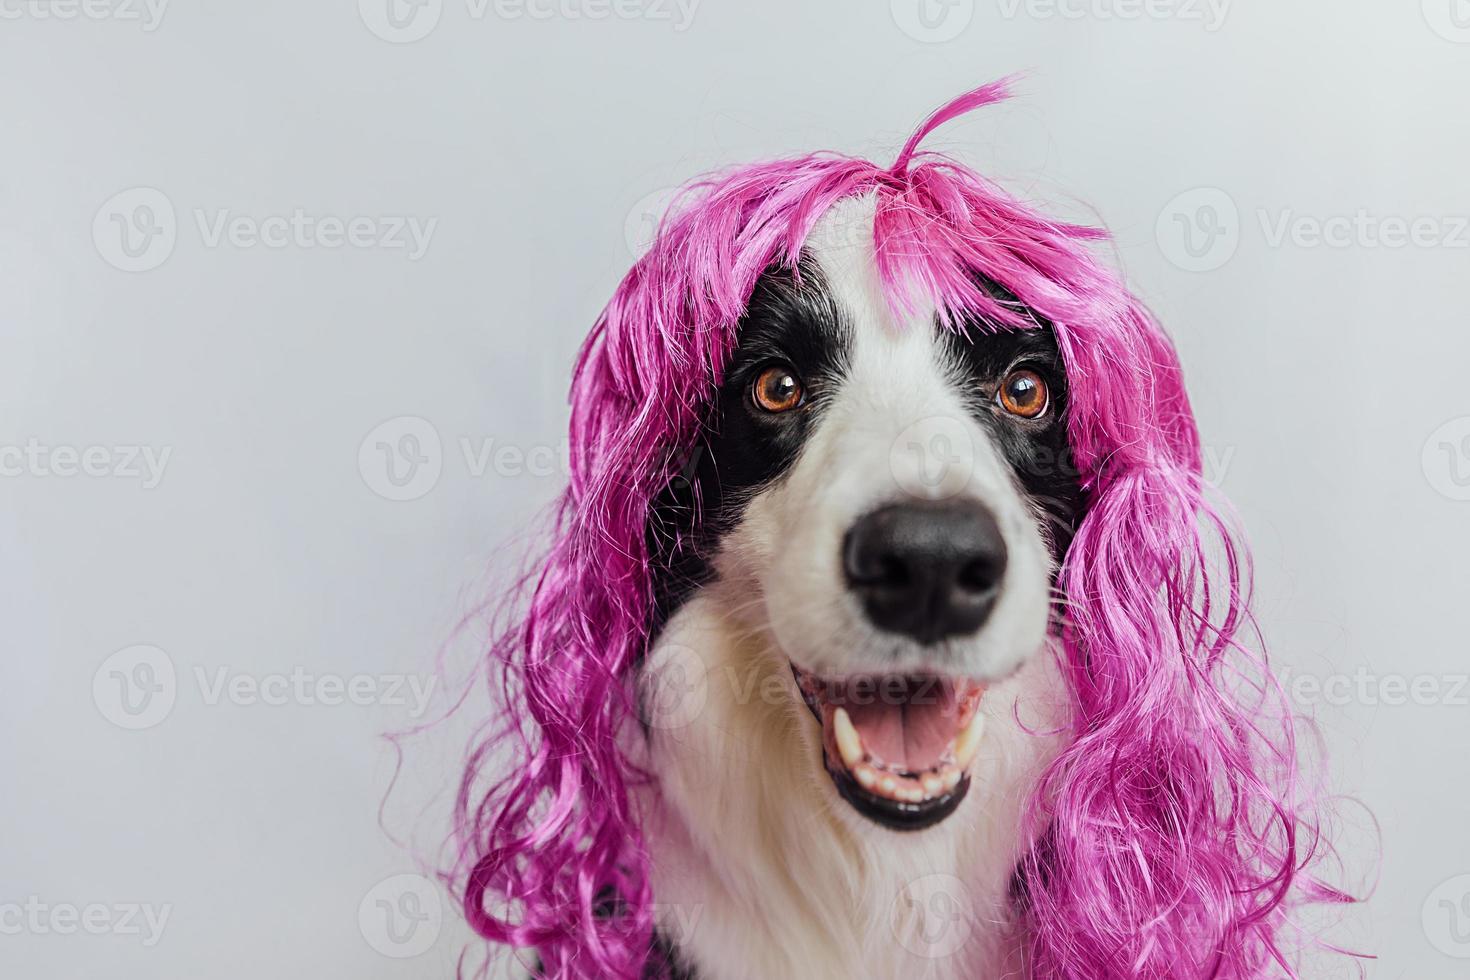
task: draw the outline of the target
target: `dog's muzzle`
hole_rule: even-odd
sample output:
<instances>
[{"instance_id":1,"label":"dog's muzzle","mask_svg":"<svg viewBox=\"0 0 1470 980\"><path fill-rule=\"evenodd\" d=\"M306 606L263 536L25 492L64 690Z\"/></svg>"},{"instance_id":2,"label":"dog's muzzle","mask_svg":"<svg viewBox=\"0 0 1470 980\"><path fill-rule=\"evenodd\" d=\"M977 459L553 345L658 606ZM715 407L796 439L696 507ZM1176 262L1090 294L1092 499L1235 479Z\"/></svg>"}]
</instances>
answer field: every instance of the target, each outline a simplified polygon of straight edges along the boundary
<instances>
[{"instance_id":1,"label":"dog's muzzle","mask_svg":"<svg viewBox=\"0 0 1470 980\"><path fill-rule=\"evenodd\" d=\"M985 717L978 710L987 685L972 679L934 674L863 674L844 677L820 677L792 664L802 695L822 726L825 764L840 794L862 815L891 829L916 830L932 826L954 812L969 790L968 770L979 746ZM842 542L842 564L847 584L875 628L928 645L978 632L999 599L1008 553L1000 527L989 509L974 500L891 503L855 521Z\"/></svg>"}]
</instances>

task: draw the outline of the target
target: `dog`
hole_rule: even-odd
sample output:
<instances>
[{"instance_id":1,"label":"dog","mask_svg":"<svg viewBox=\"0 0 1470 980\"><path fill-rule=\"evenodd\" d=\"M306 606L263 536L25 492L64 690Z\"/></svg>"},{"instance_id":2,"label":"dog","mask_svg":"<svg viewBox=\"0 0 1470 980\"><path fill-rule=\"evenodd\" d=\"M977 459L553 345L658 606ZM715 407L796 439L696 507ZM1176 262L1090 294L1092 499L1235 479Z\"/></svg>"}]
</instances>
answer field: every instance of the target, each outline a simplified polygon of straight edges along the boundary
<instances>
[{"instance_id":1,"label":"dog","mask_svg":"<svg viewBox=\"0 0 1470 980\"><path fill-rule=\"evenodd\" d=\"M930 115L889 167L831 153L739 168L693 185L610 301L581 355L573 388L573 473L526 602L490 652L507 697L507 726L476 749L462 785L459 835L465 916L487 939L535 952L544 976L744 978L1240 978L1293 970L1286 924L1299 899L1327 894L1307 872L1319 832L1295 759L1294 725L1263 657L1250 649L1244 545L1206 497L1198 440L1176 353L1159 325L1088 248L1100 233L1040 216L961 164L917 149L932 128L1007 94L1004 81L969 92ZM492 780L491 760L509 750L515 764Z\"/></svg>"},{"instance_id":2,"label":"dog","mask_svg":"<svg viewBox=\"0 0 1470 980\"><path fill-rule=\"evenodd\" d=\"M656 893L670 910L701 908L699 926L680 936L678 954L700 977L998 977L1018 974L1006 929L982 930L962 956L931 956L965 926L946 917L1002 910L1020 848L1021 809L1049 754L1049 739L1026 733L1020 714L1042 730L1061 725L1060 680L1046 654L1054 580L1082 502L1079 477L1066 466L1066 373L1052 330L961 333L938 325L933 310L917 310L900 323L885 310L870 250L874 200L867 196L838 203L814 227L795 272L767 272L756 285L717 403L720 409L698 471L709 531L695 554L709 557L710 568L681 597L642 670L649 768L659 779L645 801ZM912 894L911 882L936 875L934 896ZM659 923L663 936L680 935L680 920Z\"/></svg>"}]
</instances>

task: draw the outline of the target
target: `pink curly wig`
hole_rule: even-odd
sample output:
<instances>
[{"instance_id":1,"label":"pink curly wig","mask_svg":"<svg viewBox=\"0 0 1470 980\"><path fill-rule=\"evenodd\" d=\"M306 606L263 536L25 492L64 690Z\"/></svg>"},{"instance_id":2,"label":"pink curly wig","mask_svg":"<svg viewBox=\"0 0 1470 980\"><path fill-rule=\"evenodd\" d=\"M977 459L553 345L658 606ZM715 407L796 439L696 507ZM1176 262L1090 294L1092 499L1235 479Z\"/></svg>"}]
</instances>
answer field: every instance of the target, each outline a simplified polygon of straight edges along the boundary
<instances>
[{"instance_id":1,"label":"pink curly wig","mask_svg":"<svg viewBox=\"0 0 1470 980\"><path fill-rule=\"evenodd\" d=\"M794 266L811 227L836 200L875 193L874 246L885 294L896 309L931 300L948 326L976 318L1000 328L1032 329L1030 316L978 287L979 277L995 282L1054 325L1072 391L1068 427L1088 506L1062 568L1064 673L1073 707L1069 745L1035 788L1033 845L1018 867L1018 904L1029 938L1029 972L1033 978L1240 978L1296 974L1289 912L1302 899L1346 900L1306 873L1321 848L1282 690L1260 657L1234 638L1249 627L1247 554L1203 495L1200 446L1175 351L1160 326L1090 250L1102 231L1046 219L959 163L917 149L924 136L948 119L1006 97L1005 80L969 92L929 116L889 167L829 152L741 167L690 185L602 312L579 358L571 395L572 479L555 512L554 540L512 625L494 641L489 660L507 701L507 718L473 753L458 796L457 875L469 924L490 941L537 950L546 976L633 978L662 969L651 949L654 898L629 784L642 778L619 750L619 736L636 716L632 677L649 641L653 573L646 535L651 501L680 471L736 339L735 330L759 274L772 265Z\"/></svg>"}]
</instances>

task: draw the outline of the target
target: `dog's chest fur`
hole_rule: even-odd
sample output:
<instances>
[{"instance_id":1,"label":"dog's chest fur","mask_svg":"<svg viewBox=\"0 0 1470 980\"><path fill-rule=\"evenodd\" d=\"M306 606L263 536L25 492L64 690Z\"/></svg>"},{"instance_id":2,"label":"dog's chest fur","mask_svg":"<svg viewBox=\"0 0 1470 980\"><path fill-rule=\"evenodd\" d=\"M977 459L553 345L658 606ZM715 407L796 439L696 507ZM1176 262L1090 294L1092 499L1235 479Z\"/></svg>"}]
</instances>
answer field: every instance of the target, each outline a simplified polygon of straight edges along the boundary
<instances>
[{"instance_id":1,"label":"dog's chest fur","mask_svg":"<svg viewBox=\"0 0 1470 980\"><path fill-rule=\"evenodd\" d=\"M707 980L902 978L997 978L1022 975L1010 879L1023 842L1017 837L1026 798L1055 744L1033 733L1052 726L1059 683L1051 657L1039 656L986 697L987 739L973 770L974 787L953 818L919 834L903 834L867 824L842 802L821 769L818 725L800 704L786 665L770 657L754 627L727 612L742 603L719 585L705 589L674 617L643 672L685 692L664 720L655 719L644 743L658 782L637 794L650 853L659 933L692 976Z\"/></svg>"}]
</instances>

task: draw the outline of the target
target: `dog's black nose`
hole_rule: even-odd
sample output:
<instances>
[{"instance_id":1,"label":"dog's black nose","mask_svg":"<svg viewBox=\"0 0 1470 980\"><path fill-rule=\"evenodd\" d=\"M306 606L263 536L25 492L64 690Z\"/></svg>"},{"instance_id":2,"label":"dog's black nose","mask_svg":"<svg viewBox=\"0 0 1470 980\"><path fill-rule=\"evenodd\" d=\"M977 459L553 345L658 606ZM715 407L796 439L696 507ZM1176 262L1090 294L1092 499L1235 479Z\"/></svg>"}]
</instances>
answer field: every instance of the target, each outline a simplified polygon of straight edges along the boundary
<instances>
[{"instance_id":1,"label":"dog's black nose","mask_svg":"<svg viewBox=\"0 0 1470 980\"><path fill-rule=\"evenodd\" d=\"M1007 559L1006 544L995 518L987 508L973 500L891 504L862 517L848 531L843 542L843 563L848 585L860 599L870 620L880 629L910 636L923 644L976 631L988 617L998 597Z\"/></svg>"}]
</instances>

